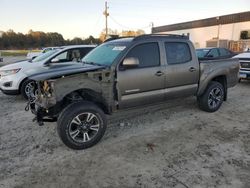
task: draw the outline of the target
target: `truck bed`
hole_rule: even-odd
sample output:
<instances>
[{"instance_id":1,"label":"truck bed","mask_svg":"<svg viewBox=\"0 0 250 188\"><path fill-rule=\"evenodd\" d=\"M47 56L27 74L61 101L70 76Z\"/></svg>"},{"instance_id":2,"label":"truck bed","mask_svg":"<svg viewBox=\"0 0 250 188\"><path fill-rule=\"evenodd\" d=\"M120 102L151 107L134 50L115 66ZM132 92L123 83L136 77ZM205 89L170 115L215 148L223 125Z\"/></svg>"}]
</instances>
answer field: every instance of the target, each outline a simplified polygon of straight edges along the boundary
<instances>
[{"instance_id":1,"label":"truck bed","mask_svg":"<svg viewBox=\"0 0 250 188\"><path fill-rule=\"evenodd\" d=\"M198 61L200 62L200 79L199 86L198 95L202 93L205 89L207 85L211 80L213 77L220 76L225 76L227 83L227 88L235 86L238 82L239 78L239 61L240 60L231 58L229 59L207 60Z\"/></svg>"}]
</instances>

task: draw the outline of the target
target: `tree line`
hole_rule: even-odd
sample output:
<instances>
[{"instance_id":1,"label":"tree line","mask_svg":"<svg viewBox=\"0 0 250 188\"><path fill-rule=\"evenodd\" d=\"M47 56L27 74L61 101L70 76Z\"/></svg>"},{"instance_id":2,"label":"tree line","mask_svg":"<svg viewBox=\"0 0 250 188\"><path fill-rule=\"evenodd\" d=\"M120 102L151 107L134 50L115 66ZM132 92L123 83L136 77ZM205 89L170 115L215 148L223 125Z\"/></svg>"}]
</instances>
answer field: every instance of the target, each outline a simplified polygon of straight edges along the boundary
<instances>
[{"instance_id":1,"label":"tree line","mask_svg":"<svg viewBox=\"0 0 250 188\"><path fill-rule=\"evenodd\" d=\"M6 50L10 49L14 50L19 49L32 49L45 47L54 46L72 45L89 44L100 44L102 40L94 38L93 36L89 36L88 38L84 39L77 37L71 40L65 40L61 34L56 32L49 32L47 33L39 31L34 31L30 30L27 34L24 34L19 32L17 33L12 30L8 30L7 32L0 32L0 50Z\"/></svg>"},{"instance_id":2,"label":"tree line","mask_svg":"<svg viewBox=\"0 0 250 188\"><path fill-rule=\"evenodd\" d=\"M0 50L4 50L35 49L39 49L45 47L61 46L68 45L94 44L100 44L106 39L105 30L102 31L99 38L95 38L92 36L87 37L89 38L84 39L77 37L73 38L75 39L69 40L70 39L65 40L61 34L56 32L47 32L47 33L40 31L35 31L31 30L26 34L21 33L19 32L17 33L12 30L5 31L7 32L0 31ZM123 30L121 33L116 30L109 29L108 28L109 37L126 36L136 36L141 35L146 33L142 30L133 31L131 30Z\"/></svg>"}]
</instances>

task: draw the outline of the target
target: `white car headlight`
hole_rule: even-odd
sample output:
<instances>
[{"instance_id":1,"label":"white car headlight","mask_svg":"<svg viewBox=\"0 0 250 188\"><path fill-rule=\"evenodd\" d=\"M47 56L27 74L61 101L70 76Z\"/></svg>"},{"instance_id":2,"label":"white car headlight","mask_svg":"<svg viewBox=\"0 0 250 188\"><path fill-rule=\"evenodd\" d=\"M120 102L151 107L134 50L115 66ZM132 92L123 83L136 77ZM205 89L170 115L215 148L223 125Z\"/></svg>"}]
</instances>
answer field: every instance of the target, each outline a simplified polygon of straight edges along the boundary
<instances>
[{"instance_id":1,"label":"white car headlight","mask_svg":"<svg viewBox=\"0 0 250 188\"><path fill-rule=\"evenodd\" d=\"M2 77L14 74L18 73L21 69L22 68L17 68L19 69L4 70L0 70L0 77Z\"/></svg>"}]
</instances>

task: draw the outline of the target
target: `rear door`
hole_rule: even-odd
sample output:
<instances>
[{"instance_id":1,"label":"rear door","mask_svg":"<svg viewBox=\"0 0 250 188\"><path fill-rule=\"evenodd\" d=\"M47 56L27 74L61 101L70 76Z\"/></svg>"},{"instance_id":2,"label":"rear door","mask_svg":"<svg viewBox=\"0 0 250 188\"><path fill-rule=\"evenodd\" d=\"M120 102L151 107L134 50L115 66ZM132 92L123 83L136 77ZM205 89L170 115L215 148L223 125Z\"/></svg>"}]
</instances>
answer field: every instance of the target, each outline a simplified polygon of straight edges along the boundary
<instances>
[{"instance_id":1,"label":"rear door","mask_svg":"<svg viewBox=\"0 0 250 188\"><path fill-rule=\"evenodd\" d=\"M191 44L187 42L164 42L165 52L167 63L165 71L166 79L166 84L165 97L168 98L184 96L187 96L195 94L198 88L199 74L199 63L197 58L195 54L195 50Z\"/></svg>"},{"instance_id":2,"label":"rear door","mask_svg":"<svg viewBox=\"0 0 250 188\"><path fill-rule=\"evenodd\" d=\"M164 100L164 89L165 79L164 68L162 64L161 65L160 51L158 42L150 42L146 43L139 44L130 49L125 58L131 58L131 57L139 59L139 66L134 68L126 69L123 68L122 63L120 64L119 69L117 73L117 79L118 83L117 85L118 89L119 105L121 108L137 106Z\"/></svg>"}]
</instances>

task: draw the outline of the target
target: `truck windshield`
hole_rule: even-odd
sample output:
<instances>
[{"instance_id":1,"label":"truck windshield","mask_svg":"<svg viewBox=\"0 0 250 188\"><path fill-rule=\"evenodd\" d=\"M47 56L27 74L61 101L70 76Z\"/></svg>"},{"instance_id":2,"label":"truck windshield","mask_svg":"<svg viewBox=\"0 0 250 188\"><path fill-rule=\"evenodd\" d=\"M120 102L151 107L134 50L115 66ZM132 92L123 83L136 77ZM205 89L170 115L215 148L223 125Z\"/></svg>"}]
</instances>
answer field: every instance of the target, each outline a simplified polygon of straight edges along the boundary
<instances>
[{"instance_id":1,"label":"truck windshield","mask_svg":"<svg viewBox=\"0 0 250 188\"><path fill-rule=\"evenodd\" d=\"M112 64L115 59L126 47L125 45L113 44L104 43L87 54L82 60L85 63L94 63L100 65L108 66Z\"/></svg>"},{"instance_id":2,"label":"truck windshield","mask_svg":"<svg viewBox=\"0 0 250 188\"><path fill-rule=\"evenodd\" d=\"M42 61L54 54L59 50L57 49L53 50L51 50L47 52L43 53L32 60L31 62L37 62Z\"/></svg>"}]
</instances>

